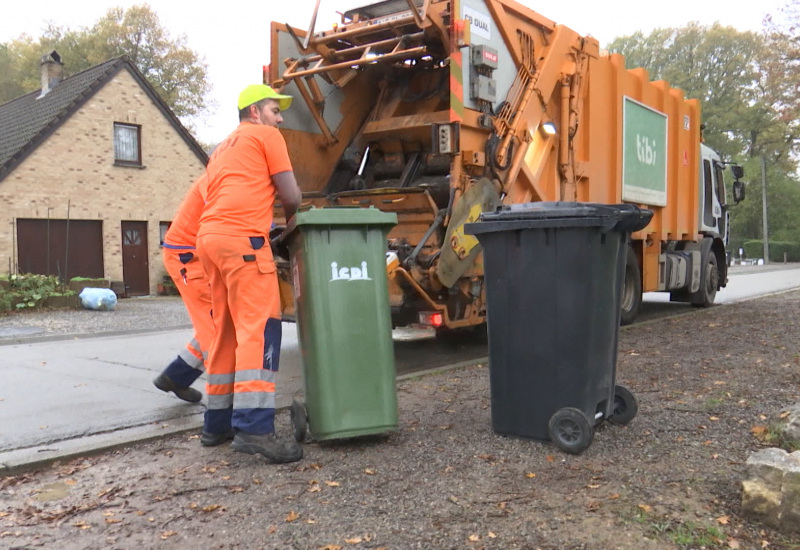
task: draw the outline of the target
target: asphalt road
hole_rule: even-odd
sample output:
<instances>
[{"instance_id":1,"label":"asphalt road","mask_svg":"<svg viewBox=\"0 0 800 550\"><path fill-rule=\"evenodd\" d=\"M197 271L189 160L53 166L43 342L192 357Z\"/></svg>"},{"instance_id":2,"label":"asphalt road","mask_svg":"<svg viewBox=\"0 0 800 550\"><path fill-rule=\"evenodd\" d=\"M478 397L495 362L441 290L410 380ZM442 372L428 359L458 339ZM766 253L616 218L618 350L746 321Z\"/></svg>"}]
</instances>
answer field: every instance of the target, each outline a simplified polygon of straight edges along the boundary
<instances>
[{"instance_id":1,"label":"asphalt road","mask_svg":"<svg viewBox=\"0 0 800 550\"><path fill-rule=\"evenodd\" d=\"M406 374L417 371L440 367L454 363L475 361L488 357L488 348L485 333L476 331L446 340L436 340L431 332L407 329L395 331L395 354L398 372ZM800 287L800 264L770 264L759 266L732 266L727 287L718 292L714 307L719 307L725 304L748 300L761 296ZM669 301L669 293L645 293L639 315L635 323L641 323L667 316L693 313L697 309L689 304ZM408 337L411 341L402 341L404 337Z\"/></svg>"}]
</instances>

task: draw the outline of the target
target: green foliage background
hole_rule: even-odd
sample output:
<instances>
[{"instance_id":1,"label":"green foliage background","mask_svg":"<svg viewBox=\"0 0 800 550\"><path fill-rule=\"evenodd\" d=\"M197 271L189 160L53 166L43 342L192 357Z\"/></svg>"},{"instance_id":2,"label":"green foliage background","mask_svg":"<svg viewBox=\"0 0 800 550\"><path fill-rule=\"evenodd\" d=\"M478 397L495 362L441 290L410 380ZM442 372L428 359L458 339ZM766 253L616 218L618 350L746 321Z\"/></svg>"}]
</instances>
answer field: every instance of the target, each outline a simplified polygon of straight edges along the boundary
<instances>
[{"instance_id":1,"label":"green foliage background","mask_svg":"<svg viewBox=\"0 0 800 550\"><path fill-rule=\"evenodd\" d=\"M186 126L192 128L192 118L205 113L211 87L204 58L186 46L185 34L174 38L161 25L157 15L147 3L124 10L118 7L110 9L93 26L76 29L50 24L40 38L23 35L7 43L0 43L0 104L41 88L40 60L43 55L55 49L63 59L65 76L73 75L113 58L127 55Z\"/></svg>"},{"instance_id":2,"label":"green foliage background","mask_svg":"<svg viewBox=\"0 0 800 550\"><path fill-rule=\"evenodd\" d=\"M765 19L762 33L744 32L717 24L706 27L693 22L684 27L657 29L647 35L640 32L617 38L608 45L608 51L625 55L627 68L642 67L648 70L652 80L665 80L684 91L686 96L701 101L705 143L720 153L724 159L742 164L746 170L747 199L731 209L731 250L737 250L747 242L763 241L763 212L762 173L765 174L769 241L776 241L776 250L785 248L779 242L800 243L800 178L798 168L800 157L800 0L789 0L779 13ZM763 253L753 255L755 244L749 244L748 257L760 257Z\"/></svg>"}]
</instances>

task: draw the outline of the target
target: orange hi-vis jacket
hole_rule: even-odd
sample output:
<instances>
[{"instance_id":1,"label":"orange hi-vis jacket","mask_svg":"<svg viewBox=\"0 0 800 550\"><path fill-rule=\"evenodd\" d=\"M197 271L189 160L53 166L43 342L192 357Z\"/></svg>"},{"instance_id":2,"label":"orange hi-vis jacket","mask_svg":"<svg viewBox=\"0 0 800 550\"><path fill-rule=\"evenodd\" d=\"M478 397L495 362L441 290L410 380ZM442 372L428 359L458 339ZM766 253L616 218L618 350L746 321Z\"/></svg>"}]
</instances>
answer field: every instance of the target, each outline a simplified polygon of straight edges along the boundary
<instances>
[{"instance_id":1,"label":"orange hi-vis jacket","mask_svg":"<svg viewBox=\"0 0 800 550\"><path fill-rule=\"evenodd\" d=\"M292 170L285 142L278 129L273 127L244 122L216 148L207 168L208 179L206 185L199 188L205 202L198 235L211 234L251 236L268 236L272 224L275 189L271 175Z\"/></svg>"},{"instance_id":2,"label":"orange hi-vis jacket","mask_svg":"<svg viewBox=\"0 0 800 550\"><path fill-rule=\"evenodd\" d=\"M276 189L271 176L292 170L284 138L276 128L244 121L218 146L208 164L206 185L199 188L205 203L198 232L198 249L210 280L215 333L206 367L208 374L208 401L204 429L207 433L222 434L233 428L252 434L274 433L275 393L281 338L280 301L276 270L268 238L272 222Z\"/></svg>"}]
</instances>

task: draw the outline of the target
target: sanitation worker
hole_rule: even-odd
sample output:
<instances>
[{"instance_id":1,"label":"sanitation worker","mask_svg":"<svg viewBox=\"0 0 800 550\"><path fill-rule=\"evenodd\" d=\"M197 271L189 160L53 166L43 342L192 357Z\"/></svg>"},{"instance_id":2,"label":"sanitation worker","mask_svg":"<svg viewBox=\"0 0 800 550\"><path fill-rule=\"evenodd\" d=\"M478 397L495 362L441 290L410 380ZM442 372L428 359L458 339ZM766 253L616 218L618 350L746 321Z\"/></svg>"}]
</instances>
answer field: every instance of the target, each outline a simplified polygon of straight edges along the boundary
<instances>
[{"instance_id":1,"label":"sanitation worker","mask_svg":"<svg viewBox=\"0 0 800 550\"><path fill-rule=\"evenodd\" d=\"M165 236L162 251L165 269L177 287L189 314L194 330L193 337L179 354L153 382L156 387L165 392L172 392L181 399L190 402L199 402L203 394L190 386L204 372L204 364L213 336L214 328L211 313L211 295L209 282L196 250L196 238L203 202L199 192L199 185L205 186L206 174L204 173L193 183L181 204Z\"/></svg>"},{"instance_id":2,"label":"sanitation worker","mask_svg":"<svg viewBox=\"0 0 800 550\"><path fill-rule=\"evenodd\" d=\"M277 127L283 120L280 112L291 106L292 96L280 95L267 85L250 85L241 92L238 102L240 124L216 149L207 166L208 180L200 189L205 203L198 232L197 248L210 280L215 332L206 362L208 405L204 420L203 437L208 441L224 441L233 434L232 448L236 451L262 455L274 463L294 462L302 458L302 447L295 441L280 441L275 434L275 391L281 343L281 313L277 274L269 241L269 234L273 219L273 204L277 196L281 202L287 219L294 215L301 202L301 193L297 185L284 140Z\"/></svg>"}]
</instances>

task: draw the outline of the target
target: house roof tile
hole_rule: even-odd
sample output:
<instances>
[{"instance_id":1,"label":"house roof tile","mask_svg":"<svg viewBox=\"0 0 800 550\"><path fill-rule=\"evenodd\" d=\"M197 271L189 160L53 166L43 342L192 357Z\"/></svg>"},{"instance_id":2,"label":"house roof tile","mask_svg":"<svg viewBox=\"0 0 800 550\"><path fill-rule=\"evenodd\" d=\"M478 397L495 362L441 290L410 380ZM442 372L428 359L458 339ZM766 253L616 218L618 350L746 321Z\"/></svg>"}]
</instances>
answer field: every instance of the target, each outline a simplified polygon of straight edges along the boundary
<instances>
[{"instance_id":1,"label":"house roof tile","mask_svg":"<svg viewBox=\"0 0 800 550\"><path fill-rule=\"evenodd\" d=\"M24 95L0 106L0 181L18 165L26 157L106 83L121 70L127 69L161 110L186 142L203 163L207 163L207 156L200 145L191 135L130 60L126 57L119 57L95 66L62 80L46 94L41 97L41 89Z\"/></svg>"}]
</instances>

